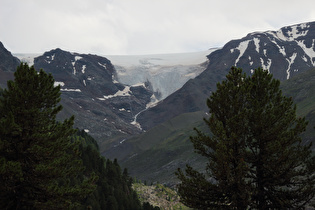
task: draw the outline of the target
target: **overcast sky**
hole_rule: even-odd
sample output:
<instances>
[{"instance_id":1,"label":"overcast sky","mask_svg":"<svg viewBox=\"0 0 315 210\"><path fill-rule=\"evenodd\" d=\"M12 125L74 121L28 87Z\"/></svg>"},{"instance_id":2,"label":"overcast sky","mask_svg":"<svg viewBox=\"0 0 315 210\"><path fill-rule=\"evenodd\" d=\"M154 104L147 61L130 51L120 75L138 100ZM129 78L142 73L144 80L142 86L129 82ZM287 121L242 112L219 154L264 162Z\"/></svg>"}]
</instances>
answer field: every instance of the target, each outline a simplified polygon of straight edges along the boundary
<instances>
[{"instance_id":1,"label":"overcast sky","mask_svg":"<svg viewBox=\"0 0 315 210\"><path fill-rule=\"evenodd\" d=\"M146 54L169 53L203 51L213 47L220 47L232 39L242 38L251 32L257 31L276 30L284 26L306 22L315 21L315 5L314 0L259 0L137 0L0 0L0 40L8 50L14 53L41 53L57 48L73 52L98 54L103 55L126 54Z\"/></svg>"}]
</instances>

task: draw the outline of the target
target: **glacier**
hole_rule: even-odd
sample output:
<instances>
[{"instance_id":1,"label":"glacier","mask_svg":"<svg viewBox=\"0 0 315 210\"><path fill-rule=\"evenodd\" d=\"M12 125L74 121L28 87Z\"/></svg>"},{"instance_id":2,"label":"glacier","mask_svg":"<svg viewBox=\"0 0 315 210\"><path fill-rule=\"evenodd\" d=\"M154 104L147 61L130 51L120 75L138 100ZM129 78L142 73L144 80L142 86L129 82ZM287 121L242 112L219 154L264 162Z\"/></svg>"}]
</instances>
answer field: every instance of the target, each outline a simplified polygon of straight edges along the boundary
<instances>
[{"instance_id":1,"label":"glacier","mask_svg":"<svg viewBox=\"0 0 315 210\"><path fill-rule=\"evenodd\" d=\"M116 80L123 84L131 86L141 83L149 83L158 101L162 100L180 88L190 79L194 78L204 71L206 67L205 63L208 61L207 56L217 49L211 49L205 51L186 53L163 54L141 55L107 55L103 56L110 60L116 71Z\"/></svg>"}]
</instances>

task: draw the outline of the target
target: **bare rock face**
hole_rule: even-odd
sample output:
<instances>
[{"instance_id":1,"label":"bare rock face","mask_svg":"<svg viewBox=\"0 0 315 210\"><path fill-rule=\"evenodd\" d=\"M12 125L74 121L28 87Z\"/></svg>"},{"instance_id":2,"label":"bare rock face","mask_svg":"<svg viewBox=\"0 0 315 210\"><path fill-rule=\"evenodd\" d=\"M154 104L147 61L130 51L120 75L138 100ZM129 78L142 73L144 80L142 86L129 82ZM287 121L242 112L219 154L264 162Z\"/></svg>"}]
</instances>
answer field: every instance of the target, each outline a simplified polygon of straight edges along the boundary
<instances>
[{"instance_id":1,"label":"bare rock face","mask_svg":"<svg viewBox=\"0 0 315 210\"><path fill-rule=\"evenodd\" d=\"M8 80L12 80L14 78L13 75L17 67L20 63L19 59L13 56L4 46L0 41L0 87L6 87L6 83Z\"/></svg>"},{"instance_id":2,"label":"bare rock face","mask_svg":"<svg viewBox=\"0 0 315 210\"><path fill-rule=\"evenodd\" d=\"M134 115L144 109L151 100L152 92L143 85L135 86L130 86L119 83L116 79L115 70L112 64L107 58L95 55L72 53L64 51L60 49L56 49L45 53L41 56L34 59L34 67L37 69L43 69L47 72L52 74L55 80L55 84L60 86L62 93L62 103L64 109L59 116L61 119L75 114L75 126L88 132L101 144L108 139L123 136L133 135L141 132L137 126L131 124L134 119Z\"/></svg>"}]
</instances>

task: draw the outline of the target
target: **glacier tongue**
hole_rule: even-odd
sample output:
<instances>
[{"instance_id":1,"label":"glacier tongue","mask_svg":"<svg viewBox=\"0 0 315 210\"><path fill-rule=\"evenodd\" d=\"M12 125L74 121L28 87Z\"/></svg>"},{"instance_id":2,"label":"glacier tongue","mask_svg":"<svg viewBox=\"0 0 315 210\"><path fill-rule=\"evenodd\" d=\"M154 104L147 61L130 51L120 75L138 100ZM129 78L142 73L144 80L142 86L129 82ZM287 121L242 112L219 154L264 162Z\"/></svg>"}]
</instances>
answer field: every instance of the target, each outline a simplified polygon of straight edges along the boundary
<instances>
[{"instance_id":1,"label":"glacier tongue","mask_svg":"<svg viewBox=\"0 0 315 210\"><path fill-rule=\"evenodd\" d=\"M109 59L115 67L117 74L117 79L119 82L130 86L141 83L150 83L152 90L156 93L155 95L158 100L162 100L180 88L190 79L194 78L207 68L204 64L208 60L206 56L217 49L207 50L207 51L188 53L168 54L146 55L106 55L105 57Z\"/></svg>"}]
</instances>

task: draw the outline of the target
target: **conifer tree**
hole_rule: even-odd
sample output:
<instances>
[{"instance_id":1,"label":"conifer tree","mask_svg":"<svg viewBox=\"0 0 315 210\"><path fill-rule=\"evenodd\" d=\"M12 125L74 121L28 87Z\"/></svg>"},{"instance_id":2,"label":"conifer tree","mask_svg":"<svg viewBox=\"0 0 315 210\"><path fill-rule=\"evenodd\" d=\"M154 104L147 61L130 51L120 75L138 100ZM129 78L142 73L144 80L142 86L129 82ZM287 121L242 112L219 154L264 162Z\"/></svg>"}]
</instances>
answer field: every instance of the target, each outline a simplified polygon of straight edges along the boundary
<instances>
[{"instance_id":1,"label":"conifer tree","mask_svg":"<svg viewBox=\"0 0 315 210\"><path fill-rule=\"evenodd\" d=\"M56 115L63 108L59 105L60 99L60 86L55 87L53 77L42 70L38 72L32 67L22 63L17 69L14 81L8 81L7 86L0 99L0 201L0 209L67 209L72 207L79 201L95 189L93 182L94 177L86 178L80 182L73 183L73 180L79 180L78 176L84 170L80 156L78 142L71 141L71 137L74 132L73 126L74 116L61 122L56 122Z\"/></svg>"},{"instance_id":2,"label":"conifer tree","mask_svg":"<svg viewBox=\"0 0 315 210\"><path fill-rule=\"evenodd\" d=\"M270 74L260 68L255 70L254 75L247 77L240 69L232 67L225 81L217 84L217 91L212 93L207 102L211 116L205 120L212 134L209 136L196 129L197 136L190 137L196 152L208 158L208 162L206 170L207 174L200 173L188 165L185 174L180 168L176 173L181 182L178 187L182 202L191 208L206 209L244 209L248 208L261 209L273 209L300 208L305 206L314 196L315 181L314 168L315 159L309 145L303 146L300 135L305 129L307 124L304 118L296 117L296 108L291 98L284 97L279 87L280 82L272 78Z\"/></svg>"}]
</instances>

